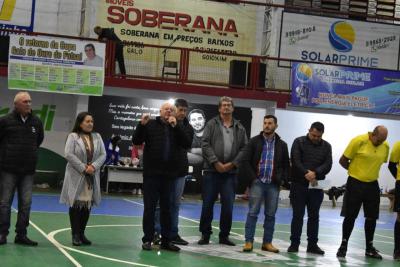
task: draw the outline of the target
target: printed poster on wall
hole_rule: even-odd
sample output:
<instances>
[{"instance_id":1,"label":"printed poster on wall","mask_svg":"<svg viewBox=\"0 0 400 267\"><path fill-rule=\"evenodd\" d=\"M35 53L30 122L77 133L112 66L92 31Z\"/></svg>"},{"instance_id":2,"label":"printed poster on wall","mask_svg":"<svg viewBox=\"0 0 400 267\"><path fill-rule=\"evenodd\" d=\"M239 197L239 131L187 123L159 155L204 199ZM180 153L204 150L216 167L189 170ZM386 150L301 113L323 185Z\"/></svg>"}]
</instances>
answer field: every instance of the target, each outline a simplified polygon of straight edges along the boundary
<instances>
[{"instance_id":1,"label":"printed poster on wall","mask_svg":"<svg viewBox=\"0 0 400 267\"><path fill-rule=\"evenodd\" d=\"M85 41L34 36L24 36L12 35L10 38L9 57L8 72L8 84L10 89L21 90L43 91L47 92L92 95L102 95L104 82L104 70L105 44L91 41Z\"/></svg>"},{"instance_id":2,"label":"printed poster on wall","mask_svg":"<svg viewBox=\"0 0 400 267\"><path fill-rule=\"evenodd\" d=\"M122 141L120 147L121 155L125 156L129 156L132 145L132 135L136 126L140 121L143 114L148 113L153 118L159 115L160 106L167 100L128 97L110 96L104 95L103 97L89 97L89 112L94 114L95 126L95 131L99 132L105 141L115 135L119 135ZM207 121L218 115L218 105L213 105L193 103L189 103L187 118L194 129L195 136L194 147L200 147L200 141ZM252 112L250 108L239 107L235 107L234 113L234 117L242 123L246 130L249 138L251 128Z\"/></svg>"},{"instance_id":3,"label":"printed poster on wall","mask_svg":"<svg viewBox=\"0 0 400 267\"><path fill-rule=\"evenodd\" d=\"M367 112L391 114L400 114L400 72L396 71L388 71L359 68L333 66L317 64L296 63L292 65L291 78L292 97L291 101L292 105L301 106Z\"/></svg>"},{"instance_id":4,"label":"printed poster on wall","mask_svg":"<svg viewBox=\"0 0 400 267\"><path fill-rule=\"evenodd\" d=\"M279 56L283 58L306 61L340 64L356 67L366 67L395 70L399 70L399 45L400 33L399 26L394 25L341 19L307 15L284 12L282 16L282 20L281 37L279 49Z\"/></svg>"}]
</instances>

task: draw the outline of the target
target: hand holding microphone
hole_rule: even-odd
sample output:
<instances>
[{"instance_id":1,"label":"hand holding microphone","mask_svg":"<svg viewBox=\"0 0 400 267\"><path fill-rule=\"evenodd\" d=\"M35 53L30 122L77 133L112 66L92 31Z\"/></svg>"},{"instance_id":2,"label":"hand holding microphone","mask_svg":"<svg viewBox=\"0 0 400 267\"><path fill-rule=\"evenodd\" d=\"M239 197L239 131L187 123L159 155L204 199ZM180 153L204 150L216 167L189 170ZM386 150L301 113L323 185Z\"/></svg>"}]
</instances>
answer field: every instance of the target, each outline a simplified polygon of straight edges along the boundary
<instances>
[{"instance_id":1,"label":"hand holding microphone","mask_svg":"<svg viewBox=\"0 0 400 267\"><path fill-rule=\"evenodd\" d=\"M141 120L141 122L140 122L143 126L147 124L150 119L150 114L146 113L147 114L143 114Z\"/></svg>"},{"instance_id":2,"label":"hand holding microphone","mask_svg":"<svg viewBox=\"0 0 400 267\"><path fill-rule=\"evenodd\" d=\"M168 123L173 127L175 127L177 123L177 121L175 117L174 116L170 116L168 119Z\"/></svg>"}]
</instances>

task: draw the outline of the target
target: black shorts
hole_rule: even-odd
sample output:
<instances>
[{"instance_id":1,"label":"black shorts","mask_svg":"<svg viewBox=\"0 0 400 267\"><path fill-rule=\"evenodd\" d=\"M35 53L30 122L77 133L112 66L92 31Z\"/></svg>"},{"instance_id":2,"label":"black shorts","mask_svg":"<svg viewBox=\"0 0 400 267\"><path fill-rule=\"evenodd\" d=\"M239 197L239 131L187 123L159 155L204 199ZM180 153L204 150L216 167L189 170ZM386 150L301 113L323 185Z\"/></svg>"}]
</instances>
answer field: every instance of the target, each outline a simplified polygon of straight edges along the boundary
<instances>
[{"instance_id":1,"label":"black shorts","mask_svg":"<svg viewBox=\"0 0 400 267\"><path fill-rule=\"evenodd\" d=\"M379 185L377 181L371 182L362 182L356 179L349 176L346 185L346 189L343 201L343 204L341 212L341 216L346 217L352 218L356 218L358 215L362 205L363 205L364 215L365 218L378 219L379 217L380 196L380 192Z\"/></svg>"},{"instance_id":2,"label":"black shorts","mask_svg":"<svg viewBox=\"0 0 400 267\"><path fill-rule=\"evenodd\" d=\"M395 184L395 196L393 210L395 212L400 212L400 182L398 179Z\"/></svg>"}]
</instances>

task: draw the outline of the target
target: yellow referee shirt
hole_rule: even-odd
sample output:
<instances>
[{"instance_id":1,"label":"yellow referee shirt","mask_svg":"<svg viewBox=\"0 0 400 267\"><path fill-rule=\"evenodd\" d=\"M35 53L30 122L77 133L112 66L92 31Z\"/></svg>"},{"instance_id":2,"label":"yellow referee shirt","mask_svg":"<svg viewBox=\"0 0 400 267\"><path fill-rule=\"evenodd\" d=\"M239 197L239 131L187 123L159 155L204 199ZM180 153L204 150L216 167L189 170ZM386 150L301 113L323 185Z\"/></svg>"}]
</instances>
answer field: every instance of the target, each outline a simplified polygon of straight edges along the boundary
<instances>
[{"instance_id":1,"label":"yellow referee shirt","mask_svg":"<svg viewBox=\"0 0 400 267\"><path fill-rule=\"evenodd\" d=\"M348 174L352 177L357 179L363 182L372 182L378 180L381 165L388 160L389 150L389 145L387 141L378 146L374 146L369 139L369 133L360 135L352 139L346 149L343 155L350 160L350 164L348 170Z\"/></svg>"},{"instance_id":2,"label":"yellow referee shirt","mask_svg":"<svg viewBox=\"0 0 400 267\"><path fill-rule=\"evenodd\" d=\"M400 142L396 142L393 147L390 156L390 162L393 162L397 164L397 171L396 180L400 180L400 170L399 166L400 160Z\"/></svg>"}]
</instances>

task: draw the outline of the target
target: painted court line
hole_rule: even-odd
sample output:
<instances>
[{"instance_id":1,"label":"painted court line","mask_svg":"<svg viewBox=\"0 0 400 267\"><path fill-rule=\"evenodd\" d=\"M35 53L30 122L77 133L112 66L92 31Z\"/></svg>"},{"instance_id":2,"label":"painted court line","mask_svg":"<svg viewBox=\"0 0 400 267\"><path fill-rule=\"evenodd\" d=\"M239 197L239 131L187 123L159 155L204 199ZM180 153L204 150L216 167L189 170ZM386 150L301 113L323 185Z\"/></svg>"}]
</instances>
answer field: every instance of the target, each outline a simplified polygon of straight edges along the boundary
<instances>
[{"instance_id":1,"label":"painted court line","mask_svg":"<svg viewBox=\"0 0 400 267\"><path fill-rule=\"evenodd\" d=\"M53 242L58 244L61 247L67 250L68 250L88 256L90 256L96 258L110 261L115 262L122 263L135 266L148 267L156 267L158 266L144 264L117 259L103 256L96 254L91 253L77 249L60 244L55 238L55 235L61 232L68 231L70 231L70 228L62 228L64 229L60 229L50 232L48 235L48 239L52 240ZM88 228L115 227L138 227L142 225L140 224L123 224L119 225L95 225L87 226Z\"/></svg>"},{"instance_id":2,"label":"painted court line","mask_svg":"<svg viewBox=\"0 0 400 267\"><path fill-rule=\"evenodd\" d=\"M197 220L196 220L182 216L179 216L179 217L188 221L193 222L197 224L199 224L201 223ZM139 202L134 201L127 199L124 198L125 201L142 206L144 206L144 204ZM231 231L230 233L242 238L244 238L244 235L242 235L238 233ZM218 229L220 228L213 226L211 227L214 229L220 230Z\"/></svg>"},{"instance_id":3,"label":"painted court line","mask_svg":"<svg viewBox=\"0 0 400 267\"><path fill-rule=\"evenodd\" d=\"M30 225L31 225L41 234L58 249L60 252L74 264L74 266L78 267L82 267L82 265L77 261L64 249L61 246L58 242L55 242L49 238L45 232L43 230L30 220L29 221ZM12 208L13 211L18 212L18 210L14 208Z\"/></svg>"}]
</instances>

